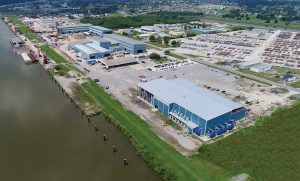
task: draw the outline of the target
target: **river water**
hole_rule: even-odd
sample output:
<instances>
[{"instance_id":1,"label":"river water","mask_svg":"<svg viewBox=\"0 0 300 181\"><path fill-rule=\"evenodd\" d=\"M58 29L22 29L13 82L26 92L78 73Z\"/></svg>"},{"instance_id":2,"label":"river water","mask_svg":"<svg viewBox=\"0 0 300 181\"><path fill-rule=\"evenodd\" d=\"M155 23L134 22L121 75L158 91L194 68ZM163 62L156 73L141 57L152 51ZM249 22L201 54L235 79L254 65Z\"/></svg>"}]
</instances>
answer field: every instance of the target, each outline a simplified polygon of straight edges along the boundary
<instances>
[{"instance_id":1,"label":"river water","mask_svg":"<svg viewBox=\"0 0 300 181\"><path fill-rule=\"evenodd\" d=\"M15 55L12 51L8 40L13 34L4 22L0 20L0 180L7 181L90 181L98 180L105 181L126 180L124 181L160 180L156 174L150 169L146 165L142 159L138 156L132 146L122 133L107 121L100 117L93 117L91 123L88 123L86 117L82 116L80 111L66 98L39 64L30 65L26 65L20 57ZM123 158L127 158L129 165L125 167L123 164ZM111 147L116 144L118 151L114 154ZM107 135L108 141L104 142L102 138L103 134ZM99 129L98 133L94 129L94 124L98 124Z\"/></svg>"}]
</instances>

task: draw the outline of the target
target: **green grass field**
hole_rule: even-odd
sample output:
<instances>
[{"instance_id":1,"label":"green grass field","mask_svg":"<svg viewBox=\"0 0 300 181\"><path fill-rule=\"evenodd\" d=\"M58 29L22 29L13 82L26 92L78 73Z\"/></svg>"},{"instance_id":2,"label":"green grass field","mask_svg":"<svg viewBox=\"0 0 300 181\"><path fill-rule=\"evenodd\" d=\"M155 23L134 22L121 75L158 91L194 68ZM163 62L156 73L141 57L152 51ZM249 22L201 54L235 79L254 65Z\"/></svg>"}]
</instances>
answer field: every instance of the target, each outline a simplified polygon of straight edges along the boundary
<instances>
[{"instance_id":1,"label":"green grass field","mask_svg":"<svg viewBox=\"0 0 300 181\"><path fill-rule=\"evenodd\" d=\"M47 45L43 45L39 47L41 48L41 50L46 53L46 55L50 57L52 59L57 63L66 63L67 61L61 56L51 48Z\"/></svg>"},{"instance_id":2,"label":"green grass field","mask_svg":"<svg viewBox=\"0 0 300 181\"><path fill-rule=\"evenodd\" d=\"M295 88L300 88L300 81L295 81L297 82L290 83L290 87L291 86Z\"/></svg>"},{"instance_id":3,"label":"green grass field","mask_svg":"<svg viewBox=\"0 0 300 181\"><path fill-rule=\"evenodd\" d=\"M181 60L185 60L186 58L177 54L171 53L168 54L168 55L177 59Z\"/></svg>"},{"instance_id":4,"label":"green grass field","mask_svg":"<svg viewBox=\"0 0 300 181\"><path fill-rule=\"evenodd\" d=\"M170 48L170 46L168 45L155 42L148 42L148 44L156 46L162 48Z\"/></svg>"},{"instance_id":5,"label":"green grass field","mask_svg":"<svg viewBox=\"0 0 300 181\"><path fill-rule=\"evenodd\" d=\"M278 82L279 80L280 79L276 78L276 75L273 75L269 73L263 72L255 72L251 71L248 67L248 69L242 69L238 71L245 73L259 77L261 77L261 78L269 80L274 82Z\"/></svg>"},{"instance_id":6,"label":"green grass field","mask_svg":"<svg viewBox=\"0 0 300 181\"><path fill-rule=\"evenodd\" d=\"M231 136L215 143L211 145L207 145L200 149L200 153L198 158L207 160L236 173L249 173L253 180L270 181L280 181L285 180L290 181L295 180L299 180L300 176L300 134L299 130L300 126L300 105L299 102L290 108L281 108L276 111L269 117L263 118L259 120L257 126L246 128Z\"/></svg>"}]
</instances>

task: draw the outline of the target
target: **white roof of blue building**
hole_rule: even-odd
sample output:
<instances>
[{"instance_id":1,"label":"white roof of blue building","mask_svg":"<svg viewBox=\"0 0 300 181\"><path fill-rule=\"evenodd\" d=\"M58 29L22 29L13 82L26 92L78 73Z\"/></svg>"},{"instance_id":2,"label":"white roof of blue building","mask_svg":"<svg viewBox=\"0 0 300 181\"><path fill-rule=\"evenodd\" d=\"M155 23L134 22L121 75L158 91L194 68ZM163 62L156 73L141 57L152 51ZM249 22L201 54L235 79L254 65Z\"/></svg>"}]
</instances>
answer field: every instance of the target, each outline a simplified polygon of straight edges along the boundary
<instances>
[{"instance_id":1,"label":"white roof of blue building","mask_svg":"<svg viewBox=\"0 0 300 181\"><path fill-rule=\"evenodd\" d=\"M83 27L89 27L92 25L90 24L75 24L73 25L67 25L57 26L57 28L70 28Z\"/></svg>"},{"instance_id":2,"label":"white roof of blue building","mask_svg":"<svg viewBox=\"0 0 300 181\"><path fill-rule=\"evenodd\" d=\"M112 32L112 30L101 26L92 26L90 27L101 31L107 31Z\"/></svg>"},{"instance_id":3,"label":"white roof of blue building","mask_svg":"<svg viewBox=\"0 0 300 181\"><path fill-rule=\"evenodd\" d=\"M113 40L125 42L131 44L145 44L145 43L138 41L137 41L133 39L122 36L115 34L105 34L104 37L109 39L113 39Z\"/></svg>"},{"instance_id":4,"label":"white roof of blue building","mask_svg":"<svg viewBox=\"0 0 300 181\"><path fill-rule=\"evenodd\" d=\"M102 47L94 43L90 43L86 44L87 46L92 48L93 49L97 50L99 52L106 52L109 50L107 49Z\"/></svg>"},{"instance_id":5,"label":"white roof of blue building","mask_svg":"<svg viewBox=\"0 0 300 181\"><path fill-rule=\"evenodd\" d=\"M87 54L99 53L97 51L97 50L90 48L89 47L85 45L80 44L78 45L74 45L74 47Z\"/></svg>"},{"instance_id":6,"label":"white roof of blue building","mask_svg":"<svg viewBox=\"0 0 300 181\"><path fill-rule=\"evenodd\" d=\"M242 107L238 104L232 101L197 86L191 82L186 80L182 79L167 80L162 78L144 83L139 84L139 86L152 94L156 97L161 101L167 104L175 103L195 114L207 121Z\"/></svg>"}]
</instances>

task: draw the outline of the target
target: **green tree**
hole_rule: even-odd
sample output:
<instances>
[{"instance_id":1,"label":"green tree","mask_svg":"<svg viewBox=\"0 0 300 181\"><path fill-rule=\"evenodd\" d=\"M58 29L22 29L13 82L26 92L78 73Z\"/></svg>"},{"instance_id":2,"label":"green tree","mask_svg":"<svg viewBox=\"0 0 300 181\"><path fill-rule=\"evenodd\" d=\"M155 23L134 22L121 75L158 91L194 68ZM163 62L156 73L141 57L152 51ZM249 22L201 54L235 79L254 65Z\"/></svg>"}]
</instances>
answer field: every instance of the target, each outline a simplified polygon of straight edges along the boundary
<instances>
[{"instance_id":1,"label":"green tree","mask_svg":"<svg viewBox=\"0 0 300 181\"><path fill-rule=\"evenodd\" d=\"M150 59L155 60L160 60L161 56L159 54L155 53L151 53L149 56Z\"/></svg>"},{"instance_id":2,"label":"green tree","mask_svg":"<svg viewBox=\"0 0 300 181\"><path fill-rule=\"evenodd\" d=\"M163 38L164 44L168 45L169 43L169 37L165 36Z\"/></svg>"},{"instance_id":3,"label":"green tree","mask_svg":"<svg viewBox=\"0 0 300 181\"><path fill-rule=\"evenodd\" d=\"M173 46L174 47L178 45L178 42L174 40L171 42L172 47Z\"/></svg>"},{"instance_id":4,"label":"green tree","mask_svg":"<svg viewBox=\"0 0 300 181\"><path fill-rule=\"evenodd\" d=\"M156 37L153 35L151 35L149 39L150 41L151 42L156 42Z\"/></svg>"},{"instance_id":5,"label":"green tree","mask_svg":"<svg viewBox=\"0 0 300 181\"><path fill-rule=\"evenodd\" d=\"M189 37L197 36L195 35L197 34L191 31L188 31L187 33L186 31L186 36Z\"/></svg>"},{"instance_id":6,"label":"green tree","mask_svg":"<svg viewBox=\"0 0 300 181\"><path fill-rule=\"evenodd\" d=\"M167 55L171 54L170 53L170 50L166 50L163 52Z\"/></svg>"}]
</instances>

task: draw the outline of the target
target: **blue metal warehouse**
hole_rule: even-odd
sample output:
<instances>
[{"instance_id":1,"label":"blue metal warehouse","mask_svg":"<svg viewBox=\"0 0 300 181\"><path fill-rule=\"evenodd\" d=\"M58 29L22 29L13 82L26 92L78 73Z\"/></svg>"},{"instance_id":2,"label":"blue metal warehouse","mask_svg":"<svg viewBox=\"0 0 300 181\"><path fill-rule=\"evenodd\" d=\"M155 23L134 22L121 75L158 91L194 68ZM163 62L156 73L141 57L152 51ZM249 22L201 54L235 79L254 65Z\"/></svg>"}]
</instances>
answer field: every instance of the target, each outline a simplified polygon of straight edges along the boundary
<instances>
[{"instance_id":1,"label":"blue metal warehouse","mask_svg":"<svg viewBox=\"0 0 300 181\"><path fill-rule=\"evenodd\" d=\"M88 32L91 25L92 24L78 24L76 25L71 25L57 26L57 28L58 34L62 34L75 33L84 32Z\"/></svg>"},{"instance_id":2,"label":"blue metal warehouse","mask_svg":"<svg viewBox=\"0 0 300 181\"><path fill-rule=\"evenodd\" d=\"M103 34L111 34L114 32L110 29L99 26L91 26L89 30L91 33L101 36L103 36Z\"/></svg>"},{"instance_id":3,"label":"blue metal warehouse","mask_svg":"<svg viewBox=\"0 0 300 181\"><path fill-rule=\"evenodd\" d=\"M140 84L138 86L138 97L150 104L165 116L171 119L189 131L189 132L199 136L206 135L212 138L233 129L235 125L235 122L245 117L246 112L245 108L234 102L197 86L189 81L181 79L167 80L163 78Z\"/></svg>"},{"instance_id":4,"label":"blue metal warehouse","mask_svg":"<svg viewBox=\"0 0 300 181\"><path fill-rule=\"evenodd\" d=\"M80 41L72 43L70 43L68 47L73 49L76 53L81 53L84 57L84 58L88 60L91 59L96 59L105 57L110 56L110 55L113 51L106 48L99 46L101 45L100 42L99 42L95 40L87 40L85 41Z\"/></svg>"},{"instance_id":5,"label":"blue metal warehouse","mask_svg":"<svg viewBox=\"0 0 300 181\"><path fill-rule=\"evenodd\" d=\"M129 38L114 34L103 34L103 37L113 40L119 43L120 47L121 47L126 51L133 54L144 53L146 52L146 44Z\"/></svg>"}]
</instances>

